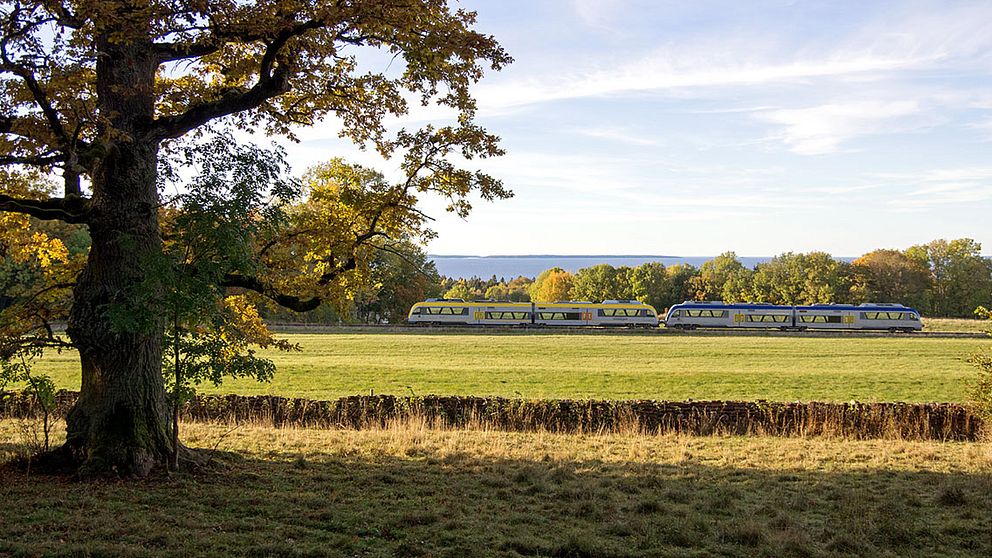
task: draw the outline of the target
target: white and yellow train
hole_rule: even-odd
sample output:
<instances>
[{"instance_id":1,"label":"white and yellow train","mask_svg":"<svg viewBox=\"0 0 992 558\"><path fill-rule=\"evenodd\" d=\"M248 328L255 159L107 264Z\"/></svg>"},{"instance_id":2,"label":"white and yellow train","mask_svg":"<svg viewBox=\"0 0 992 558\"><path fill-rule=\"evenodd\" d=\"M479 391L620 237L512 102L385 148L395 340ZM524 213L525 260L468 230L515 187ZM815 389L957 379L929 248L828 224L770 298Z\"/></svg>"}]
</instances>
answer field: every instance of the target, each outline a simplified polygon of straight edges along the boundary
<instances>
[{"instance_id":1,"label":"white and yellow train","mask_svg":"<svg viewBox=\"0 0 992 558\"><path fill-rule=\"evenodd\" d=\"M519 303L487 300L467 301L460 299L430 299L413 305L408 316L408 322L417 324L452 325L524 325L579 326L659 327L659 319L655 307L631 300L607 300L600 303L577 301Z\"/></svg>"}]
</instances>

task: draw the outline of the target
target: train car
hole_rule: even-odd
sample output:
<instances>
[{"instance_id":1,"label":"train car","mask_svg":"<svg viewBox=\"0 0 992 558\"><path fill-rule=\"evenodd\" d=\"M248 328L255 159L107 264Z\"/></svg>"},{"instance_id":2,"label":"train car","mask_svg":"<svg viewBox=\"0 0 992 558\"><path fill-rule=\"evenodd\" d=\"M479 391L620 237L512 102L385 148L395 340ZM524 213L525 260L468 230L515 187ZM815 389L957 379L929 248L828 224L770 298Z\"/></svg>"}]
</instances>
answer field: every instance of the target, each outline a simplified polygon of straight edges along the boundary
<instances>
[{"instance_id":1,"label":"train car","mask_svg":"<svg viewBox=\"0 0 992 558\"><path fill-rule=\"evenodd\" d=\"M586 326L593 325L593 317L595 313L595 306L592 302L584 301L560 301L552 303L542 302L534 303L534 323L539 325L562 326Z\"/></svg>"},{"instance_id":2,"label":"train car","mask_svg":"<svg viewBox=\"0 0 992 558\"><path fill-rule=\"evenodd\" d=\"M859 304L856 322L863 329L886 329L890 331L902 331L909 332L922 330L923 326L920 312L915 309L901 304L886 303Z\"/></svg>"},{"instance_id":3,"label":"train car","mask_svg":"<svg viewBox=\"0 0 992 558\"><path fill-rule=\"evenodd\" d=\"M633 300L607 300L600 303L585 301L564 301L552 303L534 303L535 324L555 326L592 326L615 327L658 327L659 323L657 312L652 306Z\"/></svg>"},{"instance_id":4,"label":"train car","mask_svg":"<svg viewBox=\"0 0 992 558\"><path fill-rule=\"evenodd\" d=\"M531 303L518 303L503 301L484 300L471 302L472 313L472 319L469 323L473 325L527 325L533 323L533 307Z\"/></svg>"},{"instance_id":5,"label":"train car","mask_svg":"<svg viewBox=\"0 0 992 558\"><path fill-rule=\"evenodd\" d=\"M411 309L407 319L411 323L450 324L467 324L474 316L473 308L462 299L430 298L423 302L415 303Z\"/></svg>"},{"instance_id":6,"label":"train car","mask_svg":"<svg viewBox=\"0 0 992 558\"><path fill-rule=\"evenodd\" d=\"M595 305L595 311L592 317L592 324L599 326L643 327L656 328L659 324L659 318L655 307L634 300L604 300L601 304Z\"/></svg>"},{"instance_id":7,"label":"train car","mask_svg":"<svg viewBox=\"0 0 992 558\"><path fill-rule=\"evenodd\" d=\"M585 301L563 301L551 303L518 303L488 300L466 301L459 299L429 299L413 305L408 316L408 322L414 324L455 325L521 325L655 327L659 324L657 312L653 307L636 301L622 300L613 300L596 303Z\"/></svg>"},{"instance_id":8,"label":"train car","mask_svg":"<svg viewBox=\"0 0 992 558\"><path fill-rule=\"evenodd\" d=\"M518 303L486 300L478 301L466 301L459 299L432 298L422 302L415 303L411 309L407 319L409 323L445 325L517 325L533 323L533 307L531 303Z\"/></svg>"},{"instance_id":9,"label":"train car","mask_svg":"<svg viewBox=\"0 0 992 558\"><path fill-rule=\"evenodd\" d=\"M756 303L725 303L721 301L687 301L671 307L664 321L667 327L678 329L695 329L699 327L718 328L767 328L787 329L793 327L793 307Z\"/></svg>"},{"instance_id":10,"label":"train car","mask_svg":"<svg viewBox=\"0 0 992 558\"><path fill-rule=\"evenodd\" d=\"M922 330L921 316L917 310L900 304L888 303L865 303L856 306L835 304L823 305L801 306L796 307L796 328L801 329L837 329L902 331L909 332Z\"/></svg>"}]
</instances>

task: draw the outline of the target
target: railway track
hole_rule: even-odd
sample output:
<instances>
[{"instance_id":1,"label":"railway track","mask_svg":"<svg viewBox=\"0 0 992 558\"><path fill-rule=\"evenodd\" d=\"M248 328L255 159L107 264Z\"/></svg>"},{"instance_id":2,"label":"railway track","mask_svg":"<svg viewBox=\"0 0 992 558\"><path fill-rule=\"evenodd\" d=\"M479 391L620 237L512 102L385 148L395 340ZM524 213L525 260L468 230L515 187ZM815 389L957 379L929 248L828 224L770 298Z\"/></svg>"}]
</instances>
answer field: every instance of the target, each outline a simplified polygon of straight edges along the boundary
<instances>
[{"instance_id":1,"label":"railway track","mask_svg":"<svg viewBox=\"0 0 992 558\"><path fill-rule=\"evenodd\" d=\"M405 325L393 324L371 325L325 325L270 323L271 329L281 332L310 333L372 332L379 333L466 333L471 332L548 334L565 335L665 335L688 336L742 336L820 338L937 338L986 339L990 336L984 333L928 331L912 332L865 331L861 330L821 330L789 331L750 329L710 329L680 330L661 327L655 328L636 328L581 326L555 327L522 325L518 326L448 325Z\"/></svg>"}]
</instances>

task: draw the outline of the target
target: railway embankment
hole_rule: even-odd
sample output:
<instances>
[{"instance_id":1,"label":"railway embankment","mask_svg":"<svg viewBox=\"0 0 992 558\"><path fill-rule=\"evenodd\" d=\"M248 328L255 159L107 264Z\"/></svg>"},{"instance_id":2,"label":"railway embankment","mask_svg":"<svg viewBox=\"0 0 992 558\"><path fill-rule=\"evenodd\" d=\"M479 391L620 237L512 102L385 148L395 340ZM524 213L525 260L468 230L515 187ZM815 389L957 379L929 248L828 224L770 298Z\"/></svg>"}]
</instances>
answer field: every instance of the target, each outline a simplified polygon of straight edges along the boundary
<instances>
[{"instance_id":1,"label":"railway embankment","mask_svg":"<svg viewBox=\"0 0 992 558\"><path fill-rule=\"evenodd\" d=\"M269 327L274 331L284 333L344 333L443 334L447 333L456 334L463 333L583 335L662 335L689 336L730 336L821 338L918 338L989 339L989 334L980 332L952 331L889 332L885 331L846 330L782 331L778 330L735 328L723 329L703 329L687 330L671 328L637 328L582 326L557 327L520 325L516 326L442 325L398 325L394 324L372 325L334 325L270 323Z\"/></svg>"},{"instance_id":2,"label":"railway embankment","mask_svg":"<svg viewBox=\"0 0 992 558\"><path fill-rule=\"evenodd\" d=\"M344 429L382 428L395 421L421 420L434 427L570 433L678 433L698 435L826 436L859 439L886 438L917 440L974 441L983 437L983 421L965 405L951 403L714 401L594 400L517 399L496 397L451 396L352 396L326 401L268 396L200 395L181 410L185 420L234 424L258 424L289 428ZM0 394L0 418L31 418L41 416L42 410L34 400L18 392L4 392ZM61 390L50 413L56 417L64 416L79 394Z\"/></svg>"}]
</instances>

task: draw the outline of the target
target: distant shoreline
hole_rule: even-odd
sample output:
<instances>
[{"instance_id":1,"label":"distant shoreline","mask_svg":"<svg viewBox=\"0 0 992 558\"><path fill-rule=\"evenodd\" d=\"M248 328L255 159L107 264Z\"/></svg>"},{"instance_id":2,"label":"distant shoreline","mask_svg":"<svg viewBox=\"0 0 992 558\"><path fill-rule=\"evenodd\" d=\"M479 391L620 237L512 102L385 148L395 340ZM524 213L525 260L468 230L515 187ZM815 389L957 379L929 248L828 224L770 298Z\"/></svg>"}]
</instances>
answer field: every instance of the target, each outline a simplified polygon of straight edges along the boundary
<instances>
[{"instance_id":1,"label":"distant shoreline","mask_svg":"<svg viewBox=\"0 0 992 558\"><path fill-rule=\"evenodd\" d=\"M684 256L667 255L621 254L580 254L576 255L572 254L542 254L520 255L489 255L485 256L477 255L428 254L428 258L470 258L475 259L498 258L535 259L541 258L542 259L554 258L558 259L575 258L657 258L665 259L678 258L683 258Z\"/></svg>"}]
</instances>

